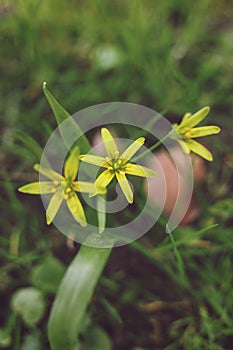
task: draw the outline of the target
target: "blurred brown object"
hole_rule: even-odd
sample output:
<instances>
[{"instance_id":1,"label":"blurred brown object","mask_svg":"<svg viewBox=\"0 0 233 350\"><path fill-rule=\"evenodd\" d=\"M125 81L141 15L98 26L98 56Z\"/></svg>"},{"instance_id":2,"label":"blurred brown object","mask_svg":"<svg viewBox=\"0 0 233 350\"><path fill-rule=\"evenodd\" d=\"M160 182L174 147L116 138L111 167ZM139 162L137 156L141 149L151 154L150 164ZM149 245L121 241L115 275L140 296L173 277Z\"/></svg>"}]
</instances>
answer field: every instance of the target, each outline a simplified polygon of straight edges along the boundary
<instances>
[{"instance_id":1,"label":"blurred brown object","mask_svg":"<svg viewBox=\"0 0 233 350\"><path fill-rule=\"evenodd\" d=\"M179 320L194 313L194 308L190 301L186 299L178 301L159 301L159 300L148 303L141 306L142 310L149 315L150 322L153 328L153 340L156 348L163 348L168 345L171 340L171 333L170 335L172 325L178 320Z\"/></svg>"},{"instance_id":2,"label":"blurred brown object","mask_svg":"<svg viewBox=\"0 0 233 350\"><path fill-rule=\"evenodd\" d=\"M174 208L178 194L179 189L178 174L175 165L168 152L162 150L156 154L156 161L152 161L148 166L159 174L155 178L148 179L147 192L148 197L152 203L158 206L160 205L161 198L163 198L164 193L164 187L163 183L165 178L166 191L167 191L164 205L163 210L164 213L169 216ZM193 165L194 184L200 184L204 182L207 172L205 161L197 155L191 154ZM190 204L186 213L180 224L184 226L192 222L197 219L200 214L200 209L199 205L195 196L195 188ZM177 147L172 150L177 153L179 157L180 148ZM158 169L158 162L160 166L160 169Z\"/></svg>"},{"instance_id":3,"label":"blurred brown object","mask_svg":"<svg viewBox=\"0 0 233 350\"><path fill-rule=\"evenodd\" d=\"M175 301L171 302L163 301L155 301L142 305L142 309L147 312L150 313L154 313L162 311L181 311L188 314L192 313L192 306L189 300L183 300L179 301Z\"/></svg>"}]
</instances>

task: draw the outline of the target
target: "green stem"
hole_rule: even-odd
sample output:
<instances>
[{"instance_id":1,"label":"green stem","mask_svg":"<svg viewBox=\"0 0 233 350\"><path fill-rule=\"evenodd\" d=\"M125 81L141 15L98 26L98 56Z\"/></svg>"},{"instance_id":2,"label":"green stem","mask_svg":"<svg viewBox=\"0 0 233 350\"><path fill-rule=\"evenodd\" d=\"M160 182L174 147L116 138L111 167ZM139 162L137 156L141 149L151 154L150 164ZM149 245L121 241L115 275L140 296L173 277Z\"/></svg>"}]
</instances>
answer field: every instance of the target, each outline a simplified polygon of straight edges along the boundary
<instances>
[{"instance_id":1,"label":"green stem","mask_svg":"<svg viewBox=\"0 0 233 350\"><path fill-rule=\"evenodd\" d=\"M178 269L181 279L182 283L187 286L188 282L184 266L183 260L181 256L177 247L176 241L172 233L173 232L168 232L169 237L173 250L175 256L177 260L177 265Z\"/></svg>"},{"instance_id":2,"label":"green stem","mask_svg":"<svg viewBox=\"0 0 233 350\"><path fill-rule=\"evenodd\" d=\"M48 329L48 334L52 350L74 350L77 345L78 335L81 327L82 321L98 280L102 272L111 252L111 248L94 248L83 245L70 265L62 281L53 305L49 320Z\"/></svg>"},{"instance_id":3,"label":"green stem","mask_svg":"<svg viewBox=\"0 0 233 350\"><path fill-rule=\"evenodd\" d=\"M15 315L15 321L14 338L14 345L13 349L16 350L20 350L20 333L21 335L20 328L21 328L20 325L20 321L19 317Z\"/></svg>"},{"instance_id":4,"label":"green stem","mask_svg":"<svg viewBox=\"0 0 233 350\"><path fill-rule=\"evenodd\" d=\"M171 131L160 140L149 148L147 149L136 157L135 156L132 160L132 162L135 162L142 158L150 152L154 151L154 150L162 144L169 136L173 131L172 129Z\"/></svg>"}]
</instances>

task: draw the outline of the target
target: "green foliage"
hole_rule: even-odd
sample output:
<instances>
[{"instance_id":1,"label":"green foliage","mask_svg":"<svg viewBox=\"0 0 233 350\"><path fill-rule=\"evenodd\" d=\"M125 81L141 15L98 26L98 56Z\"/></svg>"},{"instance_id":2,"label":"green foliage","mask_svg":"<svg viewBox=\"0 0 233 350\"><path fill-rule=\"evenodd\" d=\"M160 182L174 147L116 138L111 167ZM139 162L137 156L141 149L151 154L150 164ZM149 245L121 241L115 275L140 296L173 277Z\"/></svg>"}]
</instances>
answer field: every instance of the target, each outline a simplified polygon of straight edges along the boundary
<instances>
[{"instance_id":1,"label":"green foliage","mask_svg":"<svg viewBox=\"0 0 233 350\"><path fill-rule=\"evenodd\" d=\"M26 335L23 341L22 348L22 350L42 350L43 348L42 349L41 337L38 331L34 330L32 332Z\"/></svg>"},{"instance_id":2,"label":"green foliage","mask_svg":"<svg viewBox=\"0 0 233 350\"><path fill-rule=\"evenodd\" d=\"M73 139L77 139L77 145L83 154L84 151L84 153L89 151L91 147L86 137L81 130L76 122L71 118L69 114L58 102L48 90L46 86L46 83L43 83L43 90L46 97L51 107L57 122L58 126L68 119L69 119L69 124L67 128L61 128L60 130L63 141L65 145L68 145L68 150L69 148L69 141L72 134L75 133L75 138Z\"/></svg>"},{"instance_id":3,"label":"green foliage","mask_svg":"<svg viewBox=\"0 0 233 350\"><path fill-rule=\"evenodd\" d=\"M5 348L9 346L11 343L11 336L8 329L0 329L0 346L1 348Z\"/></svg>"},{"instance_id":4,"label":"green foliage","mask_svg":"<svg viewBox=\"0 0 233 350\"><path fill-rule=\"evenodd\" d=\"M46 259L42 260L40 264L39 264L33 269L32 274L32 284L36 287L44 291L45 292L50 292L54 293L56 292L58 288L62 278L65 272L65 266L57 259L53 257L47 257Z\"/></svg>"},{"instance_id":5,"label":"green foliage","mask_svg":"<svg viewBox=\"0 0 233 350\"><path fill-rule=\"evenodd\" d=\"M0 181L1 230L0 243L0 348L10 350L49 350L47 334L48 312L50 308L64 271L77 252L77 247L60 235L54 227L47 227L41 214L44 210L39 198L26 198L15 190L21 185L38 179L31 169L34 162L38 160L49 136L57 124L41 91L41 84L45 80L57 99L71 114L94 104L112 101L125 101L142 104L165 114L173 122L186 111L192 112L205 105L212 107L208 122L221 126L223 131L215 141L210 140L211 151L214 155L214 162L208 166L205 182L195 190L201 215L192 225L176 229L174 235L188 281L188 286L183 283L177 268L177 262L164 229L163 219L141 240L129 246L114 250L103 276L92 299L86 317L90 320L86 324L83 320L78 349L109 348L124 350L132 349L203 350L230 350L232 346L232 312L233 308L232 275L233 264L232 223L232 121L229 117L232 113L232 24L233 11L231 2L212 0L197 1L111 0L69 1L5 0L0 3L1 88L0 101L1 130ZM155 301L163 302L163 309L146 312L143 306ZM140 182L137 207L143 208L144 194ZM138 133L124 128L125 134L137 139ZM174 303L184 300L190 307L173 307ZM61 110L47 91L49 103ZM57 121L65 120L68 115L63 111ZM105 225L104 216L99 216L101 226ZM16 309L11 307L11 300L16 300Z\"/></svg>"},{"instance_id":6,"label":"green foliage","mask_svg":"<svg viewBox=\"0 0 233 350\"><path fill-rule=\"evenodd\" d=\"M23 288L18 290L13 294L12 299L12 303L11 301L13 311L21 316L26 325L33 327L39 322L44 314L45 308L45 302L42 294L39 290L32 287Z\"/></svg>"},{"instance_id":7,"label":"green foliage","mask_svg":"<svg viewBox=\"0 0 233 350\"><path fill-rule=\"evenodd\" d=\"M95 328L90 329L86 335L86 337L83 342L79 345L78 344L77 350L93 350L91 349L100 350L111 350L112 346L111 341L108 335L104 332L102 328L98 327L93 327Z\"/></svg>"},{"instance_id":8,"label":"green foliage","mask_svg":"<svg viewBox=\"0 0 233 350\"><path fill-rule=\"evenodd\" d=\"M93 295L94 289L99 278L108 259L111 249L109 248L104 249L98 248L93 248L83 245L75 258L70 265L60 286L50 315L48 329L48 333L52 349L56 350L69 349L75 349L77 341L77 336L80 329L83 318L85 314L87 305Z\"/></svg>"}]
</instances>

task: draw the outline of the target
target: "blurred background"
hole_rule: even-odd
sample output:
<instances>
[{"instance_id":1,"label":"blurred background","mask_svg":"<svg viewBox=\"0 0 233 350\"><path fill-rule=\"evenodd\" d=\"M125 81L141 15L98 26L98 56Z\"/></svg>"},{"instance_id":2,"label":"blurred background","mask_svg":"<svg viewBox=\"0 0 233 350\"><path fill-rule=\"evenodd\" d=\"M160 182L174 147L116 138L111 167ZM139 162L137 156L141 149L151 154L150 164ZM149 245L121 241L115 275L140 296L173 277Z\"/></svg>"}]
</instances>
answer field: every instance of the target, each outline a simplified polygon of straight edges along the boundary
<instances>
[{"instance_id":1,"label":"blurred background","mask_svg":"<svg viewBox=\"0 0 233 350\"><path fill-rule=\"evenodd\" d=\"M194 112L206 105L212 106L206 123L222 127L221 135L208 139L208 145L214 155L214 162L201 167L197 172L204 172L203 181L194 188L200 214L193 223L177 229L176 236L190 281L190 289L181 286L173 253L164 232L163 220L146 236L135 244L114 250L83 323L83 333L77 349L155 350L202 349L216 350L231 349L233 338L233 283L232 199L233 139L232 116L233 26L233 4L226 0L169 1L139 0L72 0L68 2L64 0L0 0L0 90L1 145L0 154L1 227L0 246L0 348L16 350L34 350L49 349L46 333L49 311L56 291L65 269L80 247L68 241L53 226L45 227L44 210L39 197L19 194L16 188L37 177L31 167L37 161L41 150L56 125L51 111L42 93L42 82L47 81L48 87L60 102L71 114L94 104L117 101L138 103L150 107L166 116L172 122L178 121L186 111ZM200 230L216 223L220 226L210 230Z\"/></svg>"}]
</instances>

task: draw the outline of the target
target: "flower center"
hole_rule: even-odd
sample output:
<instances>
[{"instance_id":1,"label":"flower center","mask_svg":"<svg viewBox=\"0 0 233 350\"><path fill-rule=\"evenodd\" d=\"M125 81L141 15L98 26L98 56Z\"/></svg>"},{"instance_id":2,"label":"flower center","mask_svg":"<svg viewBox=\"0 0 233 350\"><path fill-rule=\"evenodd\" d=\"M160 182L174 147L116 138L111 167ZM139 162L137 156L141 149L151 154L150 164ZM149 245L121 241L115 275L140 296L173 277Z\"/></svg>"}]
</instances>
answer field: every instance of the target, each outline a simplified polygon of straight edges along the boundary
<instances>
[{"instance_id":1,"label":"flower center","mask_svg":"<svg viewBox=\"0 0 233 350\"><path fill-rule=\"evenodd\" d=\"M123 159L118 157L116 158L111 159L109 160L108 158L108 163L107 161L109 167L107 168L113 173L114 173L118 172L123 171L127 162Z\"/></svg>"},{"instance_id":2,"label":"flower center","mask_svg":"<svg viewBox=\"0 0 233 350\"><path fill-rule=\"evenodd\" d=\"M61 184L64 195L64 197L66 200L71 197L73 196L74 192L73 187L72 180L68 179L65 179Z\"/></svg>"},{"instance_id":3,"label":"flower center","mask_svg":"<svg viewBox=\"0 0 233 350\"><path fill-rule=\"evenodd\" d=\"M192 128L188 127L182 127L184 128L180 128L179 131L179 132L183 138L187 138L188 139L192 138Z\"/></svg>"}]
</instances>

